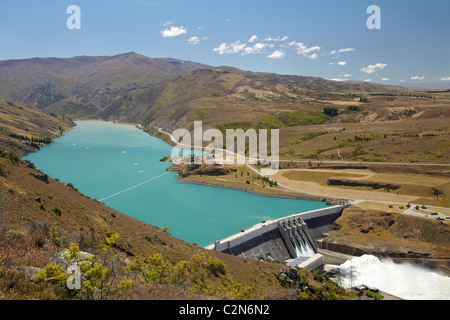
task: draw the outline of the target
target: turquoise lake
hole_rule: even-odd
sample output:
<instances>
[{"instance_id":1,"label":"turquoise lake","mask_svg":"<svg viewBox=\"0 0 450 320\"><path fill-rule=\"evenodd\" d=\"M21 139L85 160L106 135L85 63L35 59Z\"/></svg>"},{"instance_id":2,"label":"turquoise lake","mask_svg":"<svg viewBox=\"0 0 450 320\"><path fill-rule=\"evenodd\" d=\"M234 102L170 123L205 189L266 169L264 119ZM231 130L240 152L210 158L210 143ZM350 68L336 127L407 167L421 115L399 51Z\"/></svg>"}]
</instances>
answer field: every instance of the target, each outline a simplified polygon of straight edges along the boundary
<instances>
[{"instance_id":1,"label":"turquoise lake","mask_svg":"<svg viewBox=\"0 0 450 320\"><path fill-rule=\"evenodd\" d=\"M55 139L53 144L44 147L39 151L25 157L50 176L66 183L71 183L85 195L102 201L107 205L132 217L156 226L169 228L172 235L188 242L204 246L231 235L262 221L281 217L296 213L326 207L323 202L268 197L255 195L247 192L217 187L204 186L178 182L177 173L165 171L172 163L158 161L164 156L170 156L172 147L161 140L153 137L132 125L116 124L104 121L77 121L77 126L59 138Z\"/></svg>"}]
</instances>

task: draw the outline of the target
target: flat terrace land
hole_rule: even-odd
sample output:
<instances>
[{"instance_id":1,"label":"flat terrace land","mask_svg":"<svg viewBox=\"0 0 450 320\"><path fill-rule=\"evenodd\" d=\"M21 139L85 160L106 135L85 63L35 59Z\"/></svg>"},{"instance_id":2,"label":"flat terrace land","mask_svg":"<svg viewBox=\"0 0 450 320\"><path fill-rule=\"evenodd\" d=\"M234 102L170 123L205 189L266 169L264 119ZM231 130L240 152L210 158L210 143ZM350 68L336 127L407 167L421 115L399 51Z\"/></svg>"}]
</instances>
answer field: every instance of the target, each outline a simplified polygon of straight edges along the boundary
<instances>
[{"instance_id":1,"label":"flat terrace land","mask_svg":"<svg viewBox=\"0 0 450 320\"><path fill-rule=\"evenodd\" d=\"M423 169L400 168L395 166L364 166L343 168L338 166L318 167L313 167L306 165L306 168L290 168L280 169L273 178L280 184L297 190L324 196L363 200L370 200L378 202L402 203L406 211L407 203L443 207L450 207L450 184L449 169L445 168ZM418 211L424 212L420 205ZM407 209L416 210L414 206Z\"/></svg>"}]
</instances>

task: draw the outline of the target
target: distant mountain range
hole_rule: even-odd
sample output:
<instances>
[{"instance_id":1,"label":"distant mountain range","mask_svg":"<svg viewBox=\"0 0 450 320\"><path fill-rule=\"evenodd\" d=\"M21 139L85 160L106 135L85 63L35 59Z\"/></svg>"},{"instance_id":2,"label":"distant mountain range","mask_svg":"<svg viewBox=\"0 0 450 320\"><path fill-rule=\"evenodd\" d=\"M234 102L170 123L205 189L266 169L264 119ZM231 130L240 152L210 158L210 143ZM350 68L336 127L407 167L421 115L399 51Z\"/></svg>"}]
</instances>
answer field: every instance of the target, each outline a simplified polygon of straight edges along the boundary
<instances>
[{"instance_id":1,"label":"distant mountain range","mask_svg":"<svg viewBox=\"0 0 450 320\"><path fill-rule=\"evenodd\" d=\"M203 120L212 126L244 121L271 126L267 121L268 117L279 116L280 112L294 112L300 109L313 112L318 107L322 108L325 101L351 101L356 97L348 94L360 95L379 92L397 92L406 88L364 83L332 81L314 77L251 72L229 67L213 67L198 63L167 58L153 59L131 52L113 56L61 58L38 58L19 60L0 61L0 98L19 101L60 116L68 116L75 119L88 118L97 118L155 125L168 129L191 124L194 119Z\"/></svg>"},{"instance_id":2,"label":"distant mountain range","mask_svg":"<svg viewBox=\"0 0 450 320\"><path fill-rule=\"evenodd\" d=\"M450 90L450 81L442 81L438 82L434 82L414 83L402 83L401 86L412 89L416 89L437 90Z\"/></svg>"}]
</instances>

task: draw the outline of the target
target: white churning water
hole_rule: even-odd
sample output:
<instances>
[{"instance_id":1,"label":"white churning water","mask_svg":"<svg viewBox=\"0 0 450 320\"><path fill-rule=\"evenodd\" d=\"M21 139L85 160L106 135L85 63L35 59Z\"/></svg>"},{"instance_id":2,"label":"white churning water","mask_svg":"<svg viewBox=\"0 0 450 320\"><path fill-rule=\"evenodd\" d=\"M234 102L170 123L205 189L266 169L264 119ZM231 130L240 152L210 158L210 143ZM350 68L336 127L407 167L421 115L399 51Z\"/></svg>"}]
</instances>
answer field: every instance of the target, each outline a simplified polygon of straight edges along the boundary
<instances>
[{"instance_id":1,"label":"white churning water","mask_svg":"<svg viewBox=\"0 0 450 320\"><path fill-rule=\"evenodd\" d=\"M450 277L443 276L419 266L408 263L395 263L389 259L385 259L381 260L374 256L370 255L364 255L347 261L339 267L341 276L339 281L342 286L346 288L361 285L365 285L371 288L376 288L384 292L409 300L450 300Z\"/></svg>"}]
</instances>

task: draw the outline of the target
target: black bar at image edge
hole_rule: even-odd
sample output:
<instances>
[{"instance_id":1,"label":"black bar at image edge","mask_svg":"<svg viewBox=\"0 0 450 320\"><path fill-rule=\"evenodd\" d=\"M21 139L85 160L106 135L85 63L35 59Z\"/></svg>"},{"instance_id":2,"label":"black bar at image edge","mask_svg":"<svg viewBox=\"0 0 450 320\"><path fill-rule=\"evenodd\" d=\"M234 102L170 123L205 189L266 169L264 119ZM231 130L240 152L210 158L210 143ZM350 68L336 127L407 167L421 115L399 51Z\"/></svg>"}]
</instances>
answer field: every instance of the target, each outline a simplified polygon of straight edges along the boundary
<instances>
[{"instance_id":1,"label":"black bar at image edge","mask_svg":"<svg viewBox=\"0 0 450 320\"><path fill-rule=\"evenodd\" d=\"M57 310L67 315L90 316L96 315L105 316L118 316L118 312L128 314L132 317L139 314L145 317L162 316L168 319L230 319L242 318L265 319L280 319L280 317L291 317L295 315L313 312L321 317L341 315L350 311L365 314L378 310L377 312L389 307L402 307L399 305L395 306L385 301L313 301L309 300L303 301L295 300L291 301L283 300L257 300L247 301L237 300L150 300L128 301L124 300L92 301L15 301L0 301L0 308L4 312L10 309L16 312L20 311L21 315L51 314ZM403 312L409 313L413 308L409 308ZM406 300L401 303L409 303ZM418 301L409 301L414 303Z\"/></svg>"}]
</instances>

